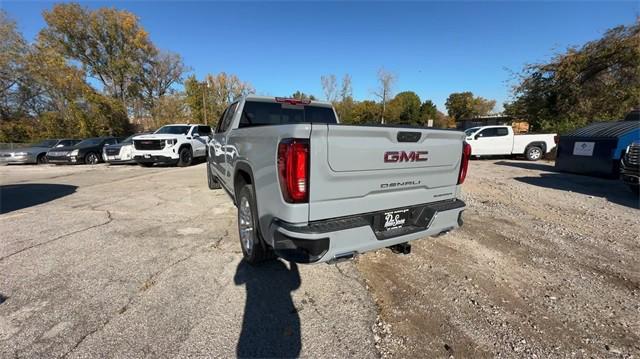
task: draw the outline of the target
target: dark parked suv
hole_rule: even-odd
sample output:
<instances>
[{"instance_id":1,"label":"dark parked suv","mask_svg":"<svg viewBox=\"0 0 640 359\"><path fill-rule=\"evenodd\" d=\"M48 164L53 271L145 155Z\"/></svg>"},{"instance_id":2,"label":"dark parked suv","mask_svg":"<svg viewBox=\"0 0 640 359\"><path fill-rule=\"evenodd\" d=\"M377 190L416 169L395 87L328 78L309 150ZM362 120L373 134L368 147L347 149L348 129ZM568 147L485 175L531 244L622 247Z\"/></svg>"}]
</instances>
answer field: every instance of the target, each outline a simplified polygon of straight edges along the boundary
<instances>
[{"instance_id":1,"label":"dark parked suv","mask_svg":"<svg viewBox=\"0 0 640 359\"><path fill-rule=\"evenodd\" d=\"M54 148L47 152L47 160L49 163L60 164L96 164L103 161L102 157L103 147L106 145L110 145L117 144L122 139L113 137L97 137L95 138L88 138L73 146Z\"/></svg>"},{"instance_id":2,"label":"dark parked suv","mask_svg":"<svg viewBox=\"0 0 640 359\"><path fill-rule=\"evenodd\" d=\"M622 159L621 164L621 177L624 182L628 185L633 192L637 195L639 194L640 178L640 141L636 141L628 146L625 154Z\"/></svg>"}]
</instances>

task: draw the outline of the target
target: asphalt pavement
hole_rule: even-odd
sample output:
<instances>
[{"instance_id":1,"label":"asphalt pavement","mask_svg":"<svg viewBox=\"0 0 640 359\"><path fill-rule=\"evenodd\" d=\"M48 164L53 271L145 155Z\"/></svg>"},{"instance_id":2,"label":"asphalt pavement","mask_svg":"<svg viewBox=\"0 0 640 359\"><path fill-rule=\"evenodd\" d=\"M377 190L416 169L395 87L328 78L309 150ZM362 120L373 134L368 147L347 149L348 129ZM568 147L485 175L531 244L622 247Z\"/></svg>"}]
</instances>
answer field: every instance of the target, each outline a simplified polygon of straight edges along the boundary
<instances>
[{"instance_id":1,"label":"asphalt pavement","mask_svg":"<svg viewBox=\"0 0 640 359\"><path fill-rule=\"evenodd\" d=\"M281 260L259 267L253 267L243 262L237 233L235 208L223 190L210 191L206 184L205 166L201 164L186 168L143 168L135 166L103 166L5 166L0 168L0 357L177 357L200 356L225 357L343 357L347 356L372 357L377 356L372 328L376 320L376 306L351 262L334 265L292 265Z\"/></svg>"}]
</instances>

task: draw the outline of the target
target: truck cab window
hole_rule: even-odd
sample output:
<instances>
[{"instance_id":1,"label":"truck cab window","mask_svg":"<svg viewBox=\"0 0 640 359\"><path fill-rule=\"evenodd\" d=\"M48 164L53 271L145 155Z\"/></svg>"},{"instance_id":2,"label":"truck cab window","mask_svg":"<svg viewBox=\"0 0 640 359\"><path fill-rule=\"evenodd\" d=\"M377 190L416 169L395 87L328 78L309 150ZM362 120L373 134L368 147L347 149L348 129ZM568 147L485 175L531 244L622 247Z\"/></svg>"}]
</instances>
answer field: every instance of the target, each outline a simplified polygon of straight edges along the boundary
<instances>
[{"instance_id":1,"label":"truck cab window","mask_svg":"<svg viewBox=\"0 0 640 359\"><path fill-rule=\"evenodd\" d=\"M476 135L476 137L481 138L493 137L497 136L497 129L495 128L486 128Z\"/></svg>"},{"instance_id":2,"label":"truck cab window","mask_svg":"<svg viewBox=\"0 0 640 359\"><path fill-rule=\"evenodd\" d=\"M239 125L240 128L255 126L307 123L318 123L335 124L337 121L333 108L314 105L306 105L306 106L277 103L256 101L246 101L242 113Z\"/></svg>"}]
</instances>

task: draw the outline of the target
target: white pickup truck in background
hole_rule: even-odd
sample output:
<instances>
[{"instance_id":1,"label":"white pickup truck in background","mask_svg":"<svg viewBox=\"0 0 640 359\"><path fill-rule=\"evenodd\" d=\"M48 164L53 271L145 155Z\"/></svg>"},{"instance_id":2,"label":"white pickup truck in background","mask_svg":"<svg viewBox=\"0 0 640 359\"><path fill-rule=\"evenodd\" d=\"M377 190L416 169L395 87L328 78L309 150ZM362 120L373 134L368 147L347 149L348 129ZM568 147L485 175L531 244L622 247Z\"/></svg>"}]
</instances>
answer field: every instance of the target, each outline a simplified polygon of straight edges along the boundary
<instances>
[{"instance_id":1,"label":"white pickup truck in background","mask_svg":"<svg viewBox=\"0 0 640 359\"><path fill-rule=\"evenodd\" d=\"M555 142L556 134L527 134L515 135L511 126L483 126L481 127L475 127L465 130L466 138L466 142L471 145L472 152L472 156L476 157L487 156L510 155L524 155L528 161L536 161L540 159L555 147Z\"/></svg>"}]
</instances>

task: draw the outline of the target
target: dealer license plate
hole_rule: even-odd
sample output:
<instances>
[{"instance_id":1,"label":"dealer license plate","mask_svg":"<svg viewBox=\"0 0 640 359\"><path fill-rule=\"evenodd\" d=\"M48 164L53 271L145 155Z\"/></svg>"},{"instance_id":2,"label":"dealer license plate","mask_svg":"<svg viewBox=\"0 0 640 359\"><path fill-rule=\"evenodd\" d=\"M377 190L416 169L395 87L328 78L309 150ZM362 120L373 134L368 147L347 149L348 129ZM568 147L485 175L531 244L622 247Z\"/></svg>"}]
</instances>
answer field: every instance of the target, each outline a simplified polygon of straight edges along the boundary
<instances>
[{"instance_id":1,"label":"dealer license plate","mask_svg":"<svg viewBox=\"0 0 640 359\"><path fill-rule=\"evenodd\" d=\"M380 218L381 230L387 231L400 228L404 226L409 224L408 222L411 214L410 209L406 208L404 209L399 209L391 211L383 212L380 216L383 218Z\"/></svg>"}]
</instances>

